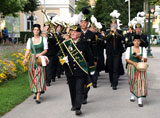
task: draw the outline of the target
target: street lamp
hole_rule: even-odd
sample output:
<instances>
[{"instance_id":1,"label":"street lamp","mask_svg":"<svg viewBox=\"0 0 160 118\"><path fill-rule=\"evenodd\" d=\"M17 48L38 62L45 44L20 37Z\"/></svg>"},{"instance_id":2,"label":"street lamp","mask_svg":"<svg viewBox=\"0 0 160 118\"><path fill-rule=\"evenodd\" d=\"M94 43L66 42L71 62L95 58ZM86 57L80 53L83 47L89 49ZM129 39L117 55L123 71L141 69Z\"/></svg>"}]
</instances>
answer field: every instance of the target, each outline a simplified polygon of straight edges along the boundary
<instances>
[{"instance_id":1,"label":"street lamp","mask_svg":"<svg viewBox=\"0 0 160 118\"><path fill-rule=\"evenodd\" d=\"M148 1L148 15L149 13L148 20L148 33L149 43L147 53L148 58L149 57L153 57L151 53L150 44L150 40L151 36L150 38L151 33L150 28L150 21L151 23L150 19L151 20L150 16L151 14L150 5L150 1Z\"/></svg>"}]
</instances>

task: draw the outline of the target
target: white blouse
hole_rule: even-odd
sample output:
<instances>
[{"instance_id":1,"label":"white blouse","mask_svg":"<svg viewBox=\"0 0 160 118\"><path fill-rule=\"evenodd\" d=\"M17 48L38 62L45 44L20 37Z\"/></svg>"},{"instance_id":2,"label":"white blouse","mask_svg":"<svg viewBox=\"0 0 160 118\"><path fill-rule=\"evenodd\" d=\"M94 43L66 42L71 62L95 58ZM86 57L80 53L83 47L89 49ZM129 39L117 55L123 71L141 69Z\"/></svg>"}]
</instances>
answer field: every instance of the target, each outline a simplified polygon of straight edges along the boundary
<instances>
[{"instance_id":1,"label":"white blouse","mask_svg":"<svg viewBox=\"0 0 160 118\"><path fill-rule=\"evenodd\" d=\"M128 47L125 53L125 59L130 59L130 47ZM147 52L145 47L143 47L143 53L142 57L145 58L147 58ZM140 51L140 55L141 53L141 47L139 47ZM132 55L133 53L133 45L132 47Z\"/></svg>"},{"instance_id":2,"label":"white blouse","mask_svg":"<svg viewBox=\"0 0 160 118\"><path fill-rule=\"evenodd\" d=\"M43 38L44 49L48 49L48 44L47 39L48 38L44 37ZM27 42L26 50L27 49L31 49L30 45L32 44L30 44L31 42L30 43L31 38L29 38ZM41 43L42 39L42 37L40 37L40 43L38 44L33 44L35 45L39 45ZM32 40L33 42L33 37Z\"/></svg>"}]
</instances>

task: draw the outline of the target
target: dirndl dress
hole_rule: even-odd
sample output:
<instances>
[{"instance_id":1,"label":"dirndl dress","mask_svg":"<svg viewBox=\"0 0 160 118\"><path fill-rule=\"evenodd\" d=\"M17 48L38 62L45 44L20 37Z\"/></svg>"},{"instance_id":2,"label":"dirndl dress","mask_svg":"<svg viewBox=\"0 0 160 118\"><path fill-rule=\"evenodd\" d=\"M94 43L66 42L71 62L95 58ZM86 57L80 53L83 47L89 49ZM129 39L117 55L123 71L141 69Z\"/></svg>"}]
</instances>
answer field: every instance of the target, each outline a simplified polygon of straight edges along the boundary
<instances>
[{"instance_id":1,"label":"dirndl dress","mask_svg":"<svg viewBox=\"0 0 160 118\"><path fill-rule=\"evenodd\" d=\"M127 69L128 80L130 88L130 92L136 96L137 98L142 97L146 97L148 94L147 83L146 72L138 71L132 64L128 64ZM132 53L132 47L130 47L130 60L136 62L140 62L140 60L134 57ZM143 56L143 49L141 46L141 52L140 56Z\"/></svg>"},{"instance_id":2,"label":"dirndl dress","mask_svg":"<svg viewBox=\"0 0 160 118\"><path fill-rule=\"evenodd\" d=\"M30 88L33 93L44 93L46 90L46 81L45 68L42 66L37 65L36 63L34 54L36 54L40 53L44 50L43 37L42 40L40 44L36 45L33 44L32 39L30 41L30 45L32 54L29 60L28 68L29 80ZM33 45L36 51L36 53L34 52Z\"/></svg>"}]
</instances>

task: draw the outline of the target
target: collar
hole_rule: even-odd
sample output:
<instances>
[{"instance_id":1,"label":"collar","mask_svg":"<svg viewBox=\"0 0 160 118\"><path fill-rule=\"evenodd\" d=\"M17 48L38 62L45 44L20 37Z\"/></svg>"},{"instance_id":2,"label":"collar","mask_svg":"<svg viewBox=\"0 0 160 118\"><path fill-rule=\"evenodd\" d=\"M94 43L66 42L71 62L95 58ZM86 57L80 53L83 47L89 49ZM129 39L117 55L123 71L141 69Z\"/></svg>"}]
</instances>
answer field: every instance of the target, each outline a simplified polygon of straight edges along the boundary
<instances>
[{"instance_id":1,"label":"collar","mask_svg":"<svg viewBox=\"0 0 160 118\"><path fill-rule=\"evenodd\" d=\"M78 40L73 40L73 41L76 45L80 40L80 38L76 39Z\"/></svg>"},{"instance_id":2,"label":"collar","mask_svg":"<svg viewBox=\"0 0 160 118\"><path fill-rule=\"evenodd\" d=\"M89 30L87 28L85 31L82 29L81 29L84 34Z\"/></svg>"}]
</instances>

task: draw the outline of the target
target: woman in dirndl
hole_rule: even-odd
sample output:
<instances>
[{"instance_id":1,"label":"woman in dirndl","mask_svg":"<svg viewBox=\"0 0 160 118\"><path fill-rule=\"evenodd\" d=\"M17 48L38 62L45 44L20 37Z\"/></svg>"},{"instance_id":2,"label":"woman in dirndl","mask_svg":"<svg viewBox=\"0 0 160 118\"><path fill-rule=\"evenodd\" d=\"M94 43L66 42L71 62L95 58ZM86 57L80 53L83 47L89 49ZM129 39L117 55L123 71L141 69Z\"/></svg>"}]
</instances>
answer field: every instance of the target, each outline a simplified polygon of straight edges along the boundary
<instances>
[{"instance_id":1,"label":"woman in dirndl","mask_svg":"<svg viewBox=\"0 0 160 118\"><path fill-rule=\"evenodd\" d=\"M39 24L34 24L33 27L32 31L33 33L33 37L28 39L27 44L24 61L23 60L23 64L25 64L27 60L27 58L30 52L31 52L31 56L29 60L28 69L29 78L30 88L33 93L35 93L36 96L33 98L36 99L36 104L40 104L40 95L45 92L46 88L45 71L44 67L37 64L36 62L36 58L45 55L47 52L48 47L47 38L42 37L40 36L41 32L41 29Z\"/></svg>"},{"instance_id":2,"label":"woman in dirndl","mask_svg":"<svg viewBox=\"0 0 160 118\"><path fill-rule=\"evenodd\" d=\"M128 62L127 71L128 79L130 87L131 96L130 101L133 102L135 101L135 97L139 98L138 99L138 105L139 107L143 107L143 100L142 98L147 96L148 95L147 84L146 74L145 70L144 72L137 70L136 65L137 67L137 63L142 61L143 59L145 63L146 61L147 63L147 52L145 48L146 47L141 47L140 44L141 42L140 37L139 35L135 35L133 40L133 44L135 44L131 47L128 47L126 51L126 55L125 57L127 64Z\"/></svg>"}]
</instances>

